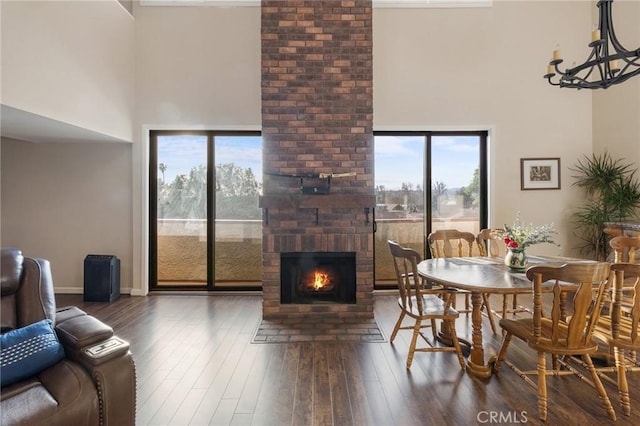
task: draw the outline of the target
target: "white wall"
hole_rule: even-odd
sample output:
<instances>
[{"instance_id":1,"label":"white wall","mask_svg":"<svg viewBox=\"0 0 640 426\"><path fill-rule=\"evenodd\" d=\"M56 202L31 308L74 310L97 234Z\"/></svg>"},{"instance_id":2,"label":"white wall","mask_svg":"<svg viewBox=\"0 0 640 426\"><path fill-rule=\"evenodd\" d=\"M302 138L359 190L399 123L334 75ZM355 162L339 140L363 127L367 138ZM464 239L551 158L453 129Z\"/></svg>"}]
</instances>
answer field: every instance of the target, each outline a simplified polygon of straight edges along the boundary
<instances>
[{"instance_id":1,"label":"white wall","mask_svg":"<svg viewBox=\"0 0 640 426\"><path fill-rule=\"evenodd\" d=\"M196 126L230 125L238 126L251 125L261 127L260 58L260 7L223 8L211 7L139 7L135 10L136 22L136 70L137 129L142 125Z\"/></svg>"},{"instance_id":2,"label":"white wall","mask_svg":"<svg viewBox=\"0 0 640 426\"><path fill-rule=\"evenodd\" d=\"M2 48L1 103L36 116L70 124L69 129L104 135L113 140L132 141L134 116L134 19L116 0L64 1L3 1L0 6L2 23ZM3 137L0 143L2 165L1 169L2 245L20 247L27 256L43 257L51 260L57 292L81 292L83 284L83 258L90 253L116 254L121 260L121 288L126 294L132 286L132 214L131 143L28 143Z\"/></svg>"},{"instance_id":3,"label":"white wall","mask_svg":"<svg viewBox=\"0 0 640 426\"><path fill-rule=\"evenodd\" d=\"M3 1L1 5L2 11L2 68L1 103L8 106L127 141L132 141L134 110L134 53L133 49L134 23L133 17L115 0L63 1Z\"/></svg>"},{"instance_id":4,"label":"white wall","mask_svg":"<svg viewBox=\"0 0 640 426\"><path fill-rule=\"evenodd\" d=\"M131 161L131 143L56 143L38 144L1 138L2 203L2 246L11 246L21 248L26 256L47 258L51 263L56 292L81 292L83 285L83 260L87 254L113 254L121 258L121 292L128 293L132 286L132 276Z\"/></svg>"}]
</instances>

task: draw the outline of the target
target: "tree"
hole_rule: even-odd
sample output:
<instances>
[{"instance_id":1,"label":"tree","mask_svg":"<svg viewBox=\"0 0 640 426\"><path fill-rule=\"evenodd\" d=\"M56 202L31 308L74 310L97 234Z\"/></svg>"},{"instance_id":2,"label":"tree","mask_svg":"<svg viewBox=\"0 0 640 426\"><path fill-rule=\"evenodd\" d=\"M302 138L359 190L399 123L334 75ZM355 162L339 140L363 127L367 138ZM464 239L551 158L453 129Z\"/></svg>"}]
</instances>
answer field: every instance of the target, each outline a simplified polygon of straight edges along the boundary
<instances>
[{"instance_id":1,"label":"tree","mask_svg":"<svg viewBox=\"0 0 640 426\"><path fill-rule=\"evenodd\" d=\"M432 187L432 198L431 202L432 206L432 212L439 212L439 202L438 198L441 196L446 194L448 190L446 184L442 182L436 181Z\"/></svg>"},{"instance_id":2,"label":"tree","mask_svg":"<svg viewBox=\"0 0 640 426\"><path fill-rule=\"evenodd\" d=\"M255 196L259 194L259 185L251 168L245 169L239 167L232 163L220 164L216 166L216 191L217 195L228 196Z\"/></svg>"},{"instance_id":3,"label":"tree","mask_svg":"<svg viewBox=\"0 0 640 426\"><path fill-rule=\"evenodd\" d=\"M206 197L206 167L203 165L199 165L192 168L188 176L183 174L177 175L172 183L168 187L166 193L166 203L165 218L196 219L206 219L207 206Z\"/></svg>"},{"instance_id":4,"label":"tree","mask_svg":"<svg viewBox=\"0 0 640 426\"><path fill-rule=\"evenodd\" d=\"M257 197L260 193L261 189L260 185L257 181L251 168L246 169L239 167L232 163L216 165L216 218L233 219L261 219L261 212L257 204Z\"/></svg>"},{"instance_id":5,"label":"tree","mask_svg":"<svg viewBox=\"0 0 640 426\"><path fill-rule=\"evenodd\" d=\"M245 169L232 163L216 165L215 181L216 195L216 218L235 219L258 219L262 216L257 204L257 197L260 193L261 188L251 168ZM158 218L195 219L207 219L207 171L206 166L201 164L192 168L188 175L182 174L175 177L173 182L166 184L159 181L158 202Z\"/></svg>"},{"instance_id":6,"label":"tree","mask_svg":"<svg viewBox=\"0 0 640 426\"><path fill-rule=\"evenodd\" d=\"M463 204L464 208L469 208L477 206L479 203L479 168L475 168L471 183L465 187L459 188L458 195L463 195Z\"/></svg>"},{"instance_id":7,"label":"tree","mask_svg":"<svg viewBox=\"0 0 640 426\"><path fill-rule=\"evenodd\" d=\"M376 204L384 204L385 200L386 192L386 187L383 185L379 185L375 187L376 200Z\"/></svg>"},{"instance_id":8,"label":"tree","mask_svg":"<svg viewBox=\"0 0 640 426\"><path fill-rule=\"evenodd\" d=\"M164 163L160 163L159 166L159 170L161 171L162 175L162 182L164 185L165 181L165 171L167 170L168 166Z\"/></svg>"}]
</instances>

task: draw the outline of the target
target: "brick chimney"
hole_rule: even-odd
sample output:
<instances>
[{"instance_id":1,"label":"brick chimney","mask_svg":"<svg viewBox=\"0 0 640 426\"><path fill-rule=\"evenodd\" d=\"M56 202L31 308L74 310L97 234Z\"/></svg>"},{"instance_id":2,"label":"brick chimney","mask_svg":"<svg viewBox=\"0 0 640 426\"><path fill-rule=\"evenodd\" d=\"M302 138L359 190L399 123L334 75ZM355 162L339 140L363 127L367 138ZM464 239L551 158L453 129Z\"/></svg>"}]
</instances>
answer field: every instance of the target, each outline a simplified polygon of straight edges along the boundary
<instances>
[{"instance_id":1,"label":"brick chimney","mask_svg":"<svg viewBox=\"0 0 640 426\"><path fill-rule=\"evenodd\" d=\"M284 1L262 0L262 120L264 185L261 206L263 210L263 313L264 319L285 318L301 318L328 314L344 318L373 318L373 208L375 203L373 173L372 19L372 0L294 0ZM356 252L356 302L351 304L281 304L280 278L281 256L285 252ZM316 176L332 173L342 176L330 178Z\"/></svg>"}]
</instances>

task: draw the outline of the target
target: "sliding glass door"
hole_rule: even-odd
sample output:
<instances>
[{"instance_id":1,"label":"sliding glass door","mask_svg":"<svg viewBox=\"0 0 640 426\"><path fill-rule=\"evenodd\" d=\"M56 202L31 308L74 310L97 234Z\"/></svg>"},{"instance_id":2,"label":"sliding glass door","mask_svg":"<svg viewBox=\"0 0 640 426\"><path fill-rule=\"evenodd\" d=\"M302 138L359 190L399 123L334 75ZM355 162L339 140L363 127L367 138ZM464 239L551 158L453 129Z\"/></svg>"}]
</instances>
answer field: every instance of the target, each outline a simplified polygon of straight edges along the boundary
<instances>
[{"instance_id":1,"label":"sliding glass door","mask_svg":"<svg viewBox=\"0 0 640 426\"><path fill-rule=\"evenodd\" d=\"M261 138L259 133L235 132L231 133L209 132L155 131L150 134L150 259L149 272L151 289L191 289L210 290L218 288L258 288L261 280L261 212L258 206L258 198L261 192Z\"/></svg>"},{"instance_id":2,"label":"sliding glass door","mask_svg":"<svg viewBox=\"0 0 640 426\"><path fill-rule=\"evenodd\" d=\"M258 204L258 199L262 189L262 167L261 136L241 135L221 135L215 138L215 206L214 285L221 287L244 287L251 284L261 286L262 274L262 212Z\"/></svg>"},{"instance_id":3,"label":"sliding glass door","mask_svg":"<svg viewBox=\"0 0 640 426\"><path fill-rule=\"evenodd\" d=\"M158 172L155 181L155 215L152 219L156 231L154 241L150 245L154 250L155 269L151 273L158 287L198 287L205 288L207 284L207 250L208 246L207 219L208 214L207 195L207 172L208 138L205 134L168 134L156 134L154 170Z\"/></svg>"},{"instance_id":4,"label":"sliding glass door","mask_svg":"<svg viewBox=\"0 0 640 426\"><path fill-rule=\"evenodd\" d=\"M374 244L376 285L395 282L395 273L387 242L392 239L423 254L425 231L425 173L426 147L424 135L401 134L376 134L374 140L375 176L375 194L376 198L375 215L375 240Z\"/></svg>"},{"instance_id":5,"label":"sliding glass door","mask_svg":"<svg viewBox=\"0 0 640 426\"><path fill-rule=\"evenodd\" d=\"M387 243L389 239L416 250L425 258L430 256L426 240L429 233L439 229L457 229L477 234L480 229L487 226L487 132L374 132L375 186L376 201L375 214L375 275L377 288L395 284L395 274Z\"/></svg>"}]
</instances>

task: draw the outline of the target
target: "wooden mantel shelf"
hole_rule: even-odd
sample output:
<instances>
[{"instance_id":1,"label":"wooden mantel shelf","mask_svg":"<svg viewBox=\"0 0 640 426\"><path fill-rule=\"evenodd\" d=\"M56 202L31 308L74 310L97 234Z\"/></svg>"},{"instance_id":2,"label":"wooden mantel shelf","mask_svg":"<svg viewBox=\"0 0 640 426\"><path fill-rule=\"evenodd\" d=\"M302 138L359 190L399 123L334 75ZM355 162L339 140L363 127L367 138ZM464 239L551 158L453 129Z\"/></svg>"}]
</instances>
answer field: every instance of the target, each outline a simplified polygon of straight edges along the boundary
<instances>
[{"instance_id":1,"label":"wooden mantel shelf","mask_svg":"<svg viewBox=\"0 0 640 426\"><path fill-rule=\"evenodd\" d=\"M375 203L375 195L333 193L333 194L314 195L300 194L289 194L267 195L261 196L259 200L259 208L276 209L299 208L347 208L374 207Z\"/></svg>"}]
</instances>

